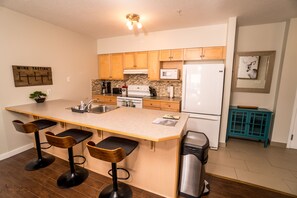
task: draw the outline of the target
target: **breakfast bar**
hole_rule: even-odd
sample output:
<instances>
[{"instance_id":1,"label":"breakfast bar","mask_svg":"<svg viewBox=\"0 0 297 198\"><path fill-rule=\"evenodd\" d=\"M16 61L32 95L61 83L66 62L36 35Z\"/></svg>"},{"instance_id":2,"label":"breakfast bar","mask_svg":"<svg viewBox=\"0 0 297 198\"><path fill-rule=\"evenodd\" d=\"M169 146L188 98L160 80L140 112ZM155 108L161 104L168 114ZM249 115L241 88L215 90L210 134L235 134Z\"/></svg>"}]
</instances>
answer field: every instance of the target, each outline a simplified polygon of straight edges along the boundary
<instances>
[{"instance_id":1,"label":"breakfast bar","mask_svg":"<svg viewBox=\"0 0 297 198\"><path fill-rule=\"evenodd\" d=\"M107 176L107 173L110 168L110 164L90 157L85 145L87 141L91 140L97 143L110 135L128 138L139 142L138 148L126 159L119 163L119 167L123 167L130 171L131 176L130 179L124 182L128 184L151 192L166 197L177 197L178 176L179 166L179 155L180 143L189 114L184 113L174 112L174 115L178 115L179 119L174 126L167 126L153 123L157 118L161 118L170 112L155 110L120 107L108 112L98 114L94 113L82 113L72 112L70 108L79 104L79 101L61 100L53 100L42 103L37 103L6 107L8 111L29 115L29 119L35 118L44 118L56 121L62 124L50 129L53 133L58 133L66 128L83 128L94 133L92 137L83 144L74 148L75 154L82 154L86 157L87 161L84 165L88 169ZM52 148L45 151L67 160L67 153L55 148ZM45 140L43 132L41 134L41 139ZM121 176L121 171L118 175Z\"/></svg>"}]
</instances>

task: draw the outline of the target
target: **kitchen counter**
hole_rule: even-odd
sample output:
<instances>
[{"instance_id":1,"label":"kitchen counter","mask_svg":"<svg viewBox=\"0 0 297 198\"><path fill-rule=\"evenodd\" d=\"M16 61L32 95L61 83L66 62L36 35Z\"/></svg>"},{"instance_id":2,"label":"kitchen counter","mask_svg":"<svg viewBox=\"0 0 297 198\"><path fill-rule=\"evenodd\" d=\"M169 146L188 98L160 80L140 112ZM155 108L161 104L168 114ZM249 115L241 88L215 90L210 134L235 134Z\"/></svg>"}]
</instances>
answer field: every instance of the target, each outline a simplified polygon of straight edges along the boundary
<instances>
[{"instance_id":1,"label":"kitchen counter","mask_svg":"<svg viewBox=\"0 0 297 198\"><path fill-rule=\"evenodd\" d=\"M44 103L37 103L8 107L5 109L7 110L53 120L60 122L73 124L94 129L106 131L113 133L157 142L174 139L179 139L180 137L188 117L188 114L182 113L175 113L181 116L175 127L165 126L151 123L156 119L168 113L169 112L124 107L118 108L109 112L100 114L90 113L77 113L73 112L68 108L78 105L80 102L65 100L54 100L52 101L47 101Z\"/></svg>"},{"instance_id":2,"label":"kitchen counter","mask_svg":"<svg viewBox=\"0 0 297 198\"><path fill-rule=\"evenodd\" d=\"M181 101L181 97L177 97L171 98L164 96L158 96L154 97L144 97L144 99L156 100L163 101Z\"/></svg>"},{"instance_id":3,"label":"kitchen counter","mask_svg":"<svg viewBox=\"0 0 297 198\"><path fill-rule=\"evenodd\" d=\"M102 114L86 113L74 113L69 108L76 105L80 102L65 100L54 100L41 103L37 103L6 107L6 110L23 114L32 115L28 117L32 121L32 116L35 117L51 119L62 123L46 130L56 134L66 129L82 127L86 130L93 132L93 136L78 146L74 147L74 155L84 155L86 159L85 168L109 177L107 173L110 168L110 164L100 160L91 157L85 145L87 141L99 142L109 136L120 136L135 140L139 142L138 147L125 159L118 163L118 167L122 167L130 171L132 177L128 180L122 181L128 184L146 190L164 197L178 197L177 192L179 169L180 143L188 117L188 114L177 112L172 112L169 114L180 115L180 118L174 127L155 124L152 124L153 120L169 113L165 111L124 107L119 108ZM53 147L44 151L66 160L69 158L65 149L58 149ZM41 142L46 141L44 133L40 132L40 138ZM20 115L15 114L12 119L18 119ZM26 117L22 116L22 121L27 122ZM13 130L12 133L18 133Z\"/></svg>"}]
</instances>

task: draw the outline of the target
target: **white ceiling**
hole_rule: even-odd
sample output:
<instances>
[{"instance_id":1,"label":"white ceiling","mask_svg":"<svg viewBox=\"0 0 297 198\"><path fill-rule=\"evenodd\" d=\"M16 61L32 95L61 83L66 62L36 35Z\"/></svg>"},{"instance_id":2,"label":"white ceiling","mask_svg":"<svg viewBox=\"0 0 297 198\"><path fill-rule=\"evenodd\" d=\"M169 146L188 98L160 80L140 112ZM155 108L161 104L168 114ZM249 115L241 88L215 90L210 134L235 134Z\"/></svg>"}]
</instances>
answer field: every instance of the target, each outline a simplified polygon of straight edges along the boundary
<instances>
[{"instance_id":1,"label":"white ceiling","mask_svg":"<svg viewBox=\"0 0 297 198\"><path fill-rule=\"evenodd\" d=\"M143 33L173 29L219 24L227 23L229 17L237 16L238 24L240 26L260 24L284 21L297 16L297 0L0 0L0 5L10 9L48 22L98 39L139 33ZM125 24L125 16L129 13L136 13L140 15L140 20L143 24L143 29L139 32L132 32L128 30Z\"/></svg>"}]
</instances>

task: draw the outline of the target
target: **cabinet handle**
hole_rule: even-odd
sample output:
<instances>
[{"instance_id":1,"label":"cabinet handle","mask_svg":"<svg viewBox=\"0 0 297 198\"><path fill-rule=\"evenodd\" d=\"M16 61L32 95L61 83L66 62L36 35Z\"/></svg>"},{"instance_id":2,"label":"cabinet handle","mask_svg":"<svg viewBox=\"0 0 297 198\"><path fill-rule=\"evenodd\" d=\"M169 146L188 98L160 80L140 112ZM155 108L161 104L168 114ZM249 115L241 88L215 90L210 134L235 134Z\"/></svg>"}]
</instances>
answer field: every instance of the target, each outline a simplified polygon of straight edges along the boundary
<instances>
[{"instance_id":1,"label":"cabinet handle","mask_svg":"<svg viewBox=\"0 0 297 198\"><path fill-rule=\"evenodd\" d=\"M135 64L133 67L137 67Z\"/></svg>"}]
</instances>

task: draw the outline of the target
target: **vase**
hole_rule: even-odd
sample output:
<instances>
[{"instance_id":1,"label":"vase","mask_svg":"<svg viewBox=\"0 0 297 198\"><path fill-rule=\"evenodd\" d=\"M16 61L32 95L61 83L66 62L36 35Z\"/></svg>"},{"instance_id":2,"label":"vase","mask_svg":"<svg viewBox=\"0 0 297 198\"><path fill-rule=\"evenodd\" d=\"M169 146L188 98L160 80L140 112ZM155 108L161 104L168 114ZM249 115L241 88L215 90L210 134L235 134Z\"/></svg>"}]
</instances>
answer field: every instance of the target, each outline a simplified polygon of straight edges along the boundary
<instances>
[{"instance_id":1,"label":"vase","mask_svg":"<svg viewBox=\"0 0 297 198\"><path fill-rule=\"evenodd\" d=\"M37 98L34 100L38 103L43 103L44 102L46 98Z\"/></svg>"}]
</instances>

